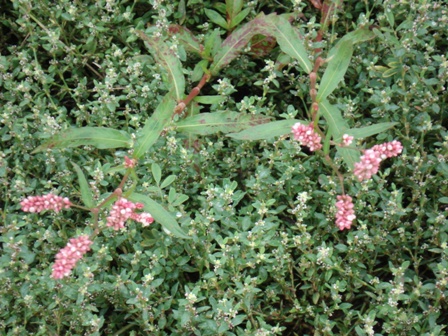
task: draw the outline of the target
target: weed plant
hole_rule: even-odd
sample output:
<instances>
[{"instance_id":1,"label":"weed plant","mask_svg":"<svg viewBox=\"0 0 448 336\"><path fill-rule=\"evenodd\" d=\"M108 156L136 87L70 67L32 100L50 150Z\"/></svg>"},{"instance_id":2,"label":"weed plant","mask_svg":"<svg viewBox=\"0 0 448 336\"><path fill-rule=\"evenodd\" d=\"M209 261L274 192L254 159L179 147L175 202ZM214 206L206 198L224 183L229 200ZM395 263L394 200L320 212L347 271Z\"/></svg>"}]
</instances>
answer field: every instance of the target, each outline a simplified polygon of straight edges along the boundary
<instances>
[{"instance_id":1,"label":"weed plant","mask_svg":"<svg viewBox=\"0 0 448 336\"><path fill-rule=\"evenodd\" d=\"M0 330L2 335L446 335L448 323L448 163L448 96L446 92L448 76L448 9L444 1L390 0L338 1L265 0L216 2L205 0L95 1L0 0ZM344 168L342 190L339 175L321 154L312 152L293 139L290 129L295 120L315 120L315 127L328 129L329 119L314 119L310 77L299 61L287 55L273 36L257 34L221 69L211 60L222 48L221 42L244 25L274 13L288 21L302 41L311 65L320 54L322 58L346 35L361 28L373 35L366 40L356 42L346 73L326 99L339 111L349 130L378 125L392 125L369 137L355 137L355 145L364 149L397 139L404 146L401 155L383 162L377 175L359 182L336 147L326 149L334 165ZM60 212L24 213L19 204L25 197L53 193L78 204L85 203L87 190L94 204L112 197L121 181L123 189L153 199L178 226L170 226L157 218L148 228L133 220L117 231L107 227L107 213L93 214L71 208ZM185 79L185 91L177 102L177 112L164 123L152 145L142 149L141 132L172 92L173 78L167 75L165 63L172 62L154 51L161 40L166 55L175 55ZM95 143L76 145L73 139L55 148L47 144L76 127L113 129L139 148L99 147ZM97 232L92 245L67 278L52 279L54 256L74 237ZM339 230L335 224L336 196L344 192L352 197L356 219L349 230ZM231 135L271 121L289 125L287 131L257 140L243 140ZM195 117L220 112L232 119L227 128L212 128L210 119L187 130ZM123 180L123 161L140 150L132 178ZM317 92L323 92L319 84L330 63L317 67ZM186 96L203 80L199 95L189 102ZM191 48L200 44L205 51Z\"/></svg>"}]
</instances>

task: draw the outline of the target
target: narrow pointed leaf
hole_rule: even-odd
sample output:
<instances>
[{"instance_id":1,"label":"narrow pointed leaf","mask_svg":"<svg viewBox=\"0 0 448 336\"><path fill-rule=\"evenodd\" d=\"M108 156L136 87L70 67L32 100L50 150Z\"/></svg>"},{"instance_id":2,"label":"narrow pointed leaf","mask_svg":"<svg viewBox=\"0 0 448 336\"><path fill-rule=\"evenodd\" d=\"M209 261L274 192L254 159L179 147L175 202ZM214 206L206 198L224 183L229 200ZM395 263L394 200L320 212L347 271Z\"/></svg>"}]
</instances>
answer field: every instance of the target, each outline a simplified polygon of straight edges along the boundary
<instances>
[{"instance_id":1,"label":"narrow pointed leaf","mask_svg":"<svg viewBox=\"0 0 448 336\"><path fill-rule=\"evenodd\" d=\"M137 136L133 158L137 159L143 156L146 151L156 142L164 128L170 121L173 114L176 102L171 92L165 95L161 102L156 109L153 114L146 122L144 127L139 131Z\"/></svg>"},{"instance_id":2,"label":"narrow pointed leaf","mask_svg":"<svg viewBox=\"0 0 448 336\"><path fill-rule=\"evenodd\" d=\"M79 186L80 186L81 198L85 206L89 208L93 208L95 206L93 198L93 195L88 182L83 172L80 167L76 164L72 162L72 164L78 176Z\"/></svg>"},{"instance_id":3,"label":"narrow pointed leaf","mask_svg":"<svg viewBox=\"0 0 448 336\"><path fill-rule=\"evenodd\" d=\"M262 14L252 20L233 32L222 42L221 47L215 55L210 68L211 75L216 75L219 71L221 69L227 65L233 60L244 50L251 39L255 34L271 35L272 25L271 21L267 19L272 15L266 16Z\"/></svg>"},{"instance_id":4,"label":"narrow pointed leaf","mask_svg":"<svg viewBox=\"0 0 448 336\"><path fill-rule=\"evenodd\" d=\"M353 51L353 43L350 41L342 40L330 51L329 58L330 60L322 78L320 83L318 92L316 97L317 101L322 101L330 94L335 90L339 83L343 78L348 68Z\"/></svg>"},{"instance_id":5,"label":"narrow pointed leaf","mask_svg":"<svg viewBox=\"0 0 448 336\"><path fill-rule=\"evenodd\" d=\"M316 99L320 101L324 100L328 95L332 93L343 78L348 68L354 49L354 44L361 42L366 41L375 37L375 34L371 31L367 29L360 29L347 34L331 49L327 58L329 60L328 65L321 80Z\"/></svg>"},{"instance_id":6,"label":"narrow pointed leaf","mask_svg":"<svg viewBox=\"0 0 448 336\"><path fill-rule=\"evenodd\" d=\"M215 112L211 113L201 113L184 119L177 123L176 126L178 131L198 135L205 135L214 134L220 132L224 133L237 132L249 127L269 122L269 117L263 116L258 116L250 114L242 114L238 112Z\"/></svg>"},{"instance_id":7,"label":"narrow pointed leaf","mask_svg":"<svg viewBox=\"0 0 448 336\"><path fill-rule=\"evenodd\" d=\"M138 35L146 44L150 52L154 58L166 71L168 75L167 81L168 80L174 90L177 100L179 101L183 99L185 88L185 80L183 72L181 63L178 58L165 42L158 38L154 37L150 37L146 35L143 31L137 30Z\"/></svg>"},{"instance_id":8,"label":"narrow pointed leaf","mask_svg":"<svg viewBox=\"0 0 448 336\"><path fill-rule=\"evenodd\" d=\"M357 139L362 139L385 131L393 127L399 123L396 122L387 122L383 123L380 123L373 125L361 128L351 129L346 132L347 134L352 136Z\"/></svg>"},{"instance_id":9,"label":"narrow pointed leaf","mask_svg":"<svg viewBox=\"0 0 448 336\"><path fill-rule=\"evenodd\" d=\"M228 25L225 19L217 12L213 10L208 9L204 9L204 11L206 15L210 20L212 22L220 26L225 29L229 28L228 27Z\"/></svg>"},{"instance_id":10,"label":"narrow pointed leaf","mask_svg":"<svg viewBox=\"0 0 448 336\"><path fill-rule=\"evenodd\" d=\"M242 21L243 21L250 12L251 10L251 8L247 8L237 14L231 21L230 26L231 29L235 27Z\"/></svg>"},{"instance_id":11,"label":"narrow pointed leaf","mask_svg":"<svg viewBox=\"0 0 448 336\"><path fill-rule=\"evenodd\" d=\"M156 222L160 223L163 227L175 236L179 238L187 239L191 239L183 230L178 224L174 216L169 212L162 206L153 200L149 197L142 194L134 193L128 197L131 201L135 202L139 202L144 204L144 210L150 213Z\"/></svg>"},{"instance_id":12,"label":"narrow pointed leaf","mask_svg":"<svg viewBox=\"0 0 448 336\"><path fill-rule=\"evenodd\" d=\"M194 53L198 55L200 55L201 51L200 43L199 42L190 30L185 27L175 24L173 24L169 26L168 31L170 34L176 35L176 37L185 49L186 51Z\"/></svg>"},{"instance_id":13,"label":"narrow pointed leaf","mask_svg":"<svg viewBox=\"0 0 448 336\"><path fill-rule=\"evenodd\" d=\"M129 148L132 144L132 139L130 135L125 132L110 128L94 127L85 127L81 128L72 128L64 131L54 136L48 141L37 147L32 153L40 152L47 149L58 148L63 148L83 146L89 145L99 149L122 148Z\"/></svg>"},{"instance_id":14,"label":"narrow pointed leaf","mask_svg":"<svg viewBox=\"0 0 448 336\"><path fill-rule=\"evenodd\" d=\"M294 124L298 122L305 123L304 121L298 120L281 120L271 122L261 125L254 126L237 133L231 133L226 136L239 140L263 140L270 139L274 137L289 134L291 133L291 129Z\"/></svg>"},{"instance_id":15,"label":"narrow pointed leaf","mask_svg":"<svg viewBox=\"0 0 448 336\"><path fill-rule=\"evenodd\" d=\"M291 25L288 20L280 16L274 16L270 15L269 18L273 24L273 26L270 32L276 39L282 51L297 60L299 64L305 72L309 74L312 70L312 64L308 58L308 54L306 50L302 40L299 35L294 29Z\"/></svg>"},{"instance_id":16,"label":"narrow pointed leaf","mask_svg":"<svg viewBox=\"0 0 448 336\"><path fill-rule=\"evenodd\" d=\"M340 110L335 105L331 105L327 100L325 100L319 103L319 110L327 122L329 127L329 131L335 143L341 143L343 134L348 133L349 126L343 118ZM359 162L360 155L358 151L353 149L340 147L338 145L337 151L349 168L353 171L354 163Z\"/></svg>"}]
</instances>

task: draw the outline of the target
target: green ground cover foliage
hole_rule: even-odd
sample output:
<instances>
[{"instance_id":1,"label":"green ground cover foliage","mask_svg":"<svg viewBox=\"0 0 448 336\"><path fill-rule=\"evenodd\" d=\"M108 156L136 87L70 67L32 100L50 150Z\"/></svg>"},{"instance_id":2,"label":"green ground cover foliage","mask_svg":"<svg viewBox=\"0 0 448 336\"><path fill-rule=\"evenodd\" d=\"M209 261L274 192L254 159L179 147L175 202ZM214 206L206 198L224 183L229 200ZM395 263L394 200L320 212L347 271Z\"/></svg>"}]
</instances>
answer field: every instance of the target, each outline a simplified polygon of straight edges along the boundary
<instances>
[{"instance_id":1,"label":"green ground cover foliage","mask_svg":"<svg viewBox=\"0 0 448 336\"><path fill-rule=\"evenodd\" d=\"M7 335L446 335L448 328L448 164L448 81L448 8L444 1L406 0L325 1L333 7L320 39L324 9L315 8L321 1L284 1L264 0L223 2L192 0L169 1L155 0L56 1L0 0L0 334ZM310 79L296 59L286 57L275 40L257 34L228 65L217 70L182 114L176 115L157 140L140 158L134 179L124 187L152 197L170 213L190 239L177 238L157 222L146 228L131 220L121 232L103 228L91 248L67 279L55 280L50 277L55 254L73 237L93 230L90 212L71 210L30 214L20 210L20 201L28 196L55 193L80 204L82 197L74 162L84 171L96 202L116 189L123 175L116 168L129 153L126 148L102 149L87 145L31 152L53 136L73 127L106 127L127 132L134 138L170 89L170 79L159 59L144 43L138 31L161 38L181 62L186 95L197 85L208 65L206 58L219 51L223 39L262 13L283 15L299 32L312 63L319 47L323 58L344 35L364 26L375 38L355 44L346 75L327 99L339 109L351 129L394 121L394 127L358 142L364 148L396 139L404 145L403 154L382 164L379 174L361 184L344 168L346 193L352 196L357 218L350 230L341 231L334 225L336 196L341 193L338 177L319 154L309 152L288 135L253 141L238 140L220 132L187 132L181 127L183 118L199 113L234 112L235 124L247 122L238 114L251 116L250 121L310 120ZM343 162L332 146L330 154L341 167ZM196 42L207 50L200 55L194 48ZM100 224L104 227L106 214L100 213ZM323 118L319 127L327 128ZM317 74L321 78L326 65Z\"/></svg>"}]
</instances>

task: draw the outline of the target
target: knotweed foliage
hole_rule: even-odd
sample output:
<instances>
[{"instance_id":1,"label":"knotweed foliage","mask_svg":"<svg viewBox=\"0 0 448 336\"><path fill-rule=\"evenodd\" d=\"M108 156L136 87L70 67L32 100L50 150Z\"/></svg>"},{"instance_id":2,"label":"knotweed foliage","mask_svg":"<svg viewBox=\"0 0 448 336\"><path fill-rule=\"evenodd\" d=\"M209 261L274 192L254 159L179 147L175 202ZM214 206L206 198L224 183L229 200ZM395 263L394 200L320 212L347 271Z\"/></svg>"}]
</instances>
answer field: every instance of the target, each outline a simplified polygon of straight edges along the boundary
<instances>
[{"instance_id":1,"label":"knotweed foliage","mask_svg":"<svg viewBox=\"0 0 448 336\"><path fill-rule=\"evenodd\" d=\"M0 6L0 178L1 186L0 331L6 335L445 335L448 325L446 296L448 292L448 134L447 130L448 10L444 1L282 1L196 0L132 2L117 0L91 2L1 1Z\"/></svg>"}]
</instances>

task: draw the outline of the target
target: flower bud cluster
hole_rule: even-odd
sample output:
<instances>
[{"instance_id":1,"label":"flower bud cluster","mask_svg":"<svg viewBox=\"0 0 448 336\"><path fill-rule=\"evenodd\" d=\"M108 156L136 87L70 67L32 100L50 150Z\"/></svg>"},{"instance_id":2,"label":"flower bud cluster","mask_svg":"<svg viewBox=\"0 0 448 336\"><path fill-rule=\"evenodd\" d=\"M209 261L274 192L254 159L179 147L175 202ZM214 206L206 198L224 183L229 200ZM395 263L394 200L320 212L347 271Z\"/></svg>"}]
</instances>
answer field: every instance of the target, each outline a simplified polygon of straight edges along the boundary
<instances>
[{"instance_id":1,"label":"flower bud cluster","mask_svg":"<svg viewBox=\"0 0 448 336\"><path fill-rule=\"evenodd\" d=\"M320 135L315 132L312 124L306 125L299 123L297 123L292 126L292 132L294 135L294 139L299 141L303 146L307 146L312 151L318 150L318 149L322 148L321 139Z\"/></svg>"},{"instance_id":2,"label":"flower bud cluster","mask_svg":"<svg viewBox=\"0 0 448 336\"><path fill-rule=\"evenodd\" d=\"M42 196L30 196L21 201L21 207L23 211L35 213L47 210L52 210L59 213L62 209L66 209L70 208L72 204L69 199L54 195L50 193Z\"/></svg>"},{"instance_id":3,"label":"flower bud cluster","mask_svg":"<svg viewBox=\"0 0 448 336\"><path fill-rule=\"evenodd\" d=\"M143 208L143 204L139 203L134 203L124 198L119 198L114 204L107 219L107 226L112 227L117 230L124 228L124 224L129 218L141 223L145 226L150 225L154 220L152 216L148 213L138 213L135 211Z\"/></svg>"},{"instance_id":4,"label":"flower bud cluster","mask_svg":"<svg viewBox=\"0 0 448 336\"><path fill-rule=\"evenodd\" d=\"M52 278L56 279L60 279L64 277L69 275L71 271L75 266L78 260L80 260L86 252L88 252L92 243L88 236L84 235L77 238L71 238L67 246L60 250L56 256L55 262L53 266Z\"/></svg>"}]
</instances>

